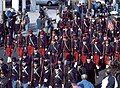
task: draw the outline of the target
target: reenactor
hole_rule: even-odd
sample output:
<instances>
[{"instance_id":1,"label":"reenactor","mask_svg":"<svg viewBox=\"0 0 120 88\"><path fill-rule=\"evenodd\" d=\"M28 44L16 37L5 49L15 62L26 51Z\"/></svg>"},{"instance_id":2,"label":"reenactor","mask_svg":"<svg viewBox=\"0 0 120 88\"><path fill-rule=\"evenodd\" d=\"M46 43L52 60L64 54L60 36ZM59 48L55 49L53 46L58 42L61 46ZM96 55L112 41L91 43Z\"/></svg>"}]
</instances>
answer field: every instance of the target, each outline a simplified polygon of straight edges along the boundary
<instances>
[{"instance_id":1,"label":"reenactor","mask_svg":"<svg viewBox=\"0 0 120 88\"><path fill-rule=\"evenodd\" d=\"M92 50L93 60L95 63L97 67L99 67L100 63L100 59L102 59L103 50L103 46L99 41L98 39L95 39L93 45L92 46ZM100 68L98 68L98 69L99 69Z\"/></svg>"},{"instance_id":2,"label":"reenactor","mask_svg":"<svg viewBox=\"0 0 120 88\"><path fill-rule=\"evenodd\" d=\"M46 35L44 31L43 30L39 32L38 37L38 43L39 53L40 53L42 57L44 57L46 49L45 51L46 47L47 49L47 44L48 44Z\"/></svg>"},{"instance_id":3,"label":"reenactor","mask_svg":"<svg viewBox=\"0 0 120 88\"><path fill-rule=\"evenodd\" d=\"M30 77L31 77L30 65L28 64L26 59L24 60L22 60L21 73L20 84L21 82L21 87L25 88L29 88L30 84L31 86L31 81Z\"/></svg>"},{"instance_id":4,"label":"reenactor","mask_svg":"<svg viewBox=\"0 0 120 88\"><path fill-rule=\"evenodd\" d=\"M73 35L72 50L75 60L74 58L74 61L79 61L80 56L81 52L80 54L80 49L81 49L79 40L78 40L76 35Z\"/></svg>"},{"instance_id":5,"label":"reenactor","mask_svg":"<svg viewBox=\"0 0 120 88\"><path fill-rule=\"evenodd\" d=\"M82 51L82 53L81 60L83 64L85 63L90 54L90 50L91 52L90 47L90 43L89 45L86 38L83 38Z\"/></svg>"},{"instance_id":6,"label":"reenactor","mask_svg":"<svg viewBox=\"0 0 120 88\"><path fill-rule=\"evenodd\" d=\"M22 58L19 58L21 65L22 63L22 59L24 62L24 59L27 63L27 64L31 65L32 59L32 57L29 57L27 52L25 52L24 51L23 56Z\"/></svg>"},{"instance_id":7,"label":"reenactor","mask_svg":"<svg viewBox=\"0 0 120 88\"><path fill-rule=\"evenodd\" d=\"M108 29L107 34L107 35L110 39L110 42L114 42L115 32L115 30L113 29Z\"/></svg>"},{"instance_id":8,"label":"reenactor","mask_svg":"<svg viewBox=\"0 0 120 88\"><path fill-rule=\"evenodd\" d=\"M44 68L42 72L43 73L42 76L42 84L41 82L42 86L41 88L48 88L50 86L51 74L51 70L48 60L44 61Z\"/></svg>"},{"instance_id":9,"label":"reenactor","mask_svg":"<svg viewBox=\"0 0 120 88\"><path fill-rule=\"evenodd\" d=\"M33 56L33 60L38 60L39 62L40 58L40 54L37 47L35 47L34 50Z\"/></svg>"},{"instance_id":10,"label":"reenactor","mask_svg":"<svg viewBox=\"0 0 120 88\"><path fill-rule=\"evenodd\" d=\"M78 76L77 66L77 62L73 63L75 62L71 63L71 68L68 72L68 83L69 81L72 85L72 83L78 84L77 83L79 79L78 80L79 76L78 78L79 74Z\"/></svg>"},{"instance_id":11,"label":"reenactor","mask_svg":"<svg viewBox=\"0 0 120 88\"><path fill-rule=\"evenodd\" d=\"M8 58L7 59L7 63L11 63L11 57L13 53L13 45L14 47L13 38L9 35L7 35L5 41L5 48L4 46L5 50L5 54Z\"/></svg>"},{"instance_id":12,"label":"reenactor","mask_svg":"<svg viewBox=\"0 0 120 88\"><path fill-rule=\"evenodd\" d=\"M68 39L67 35L63 35L63 39L62 43L61 47L62 45L61 49L63 49L63 57L66 61L67 59L67 57L70 56L71 50L71 43L70 39Z\"/></svg>"},{"instance_id":13,"label":"reenactor","mask_svg":"<svg viewBox=\"0 0 120 88\"><path fill-rule=\"evenodd\" d=\"M10 35L7 35L5 41L5 45L4 49L5 47L5 52L6 56L11 57L13 52L13 39L14 38L10 37Z\"/></svg>"},{"instance_id":14,"label":"reenactor","mask_svg":"<svg viewBox=\"0 0 120 88\"><path fill-rule=\"evenodd\" d=\"M9 71L8 66L2 61L4 61L3 58L0 57L0 84L1 88L5 88L6 84L8 83L9 75Z\"/></svg>"},{"instance_id":15,"label":"reenactor","mask_svg":"<svg viewBox=\"0 0 120 88\"><path fill-rule=\"evenodd\" d=\"M85 70L86 68L86 73L88 76L88 81L90 81L94 86L95 84L95 75L98 77L99 76L98 71L96 67L96 65L92 60L88 58L86 63L84 65Z\"/></svg>"},{"instance_id":16,"label":"reenactor","mask_svg":"<svg viewBox=\"0 0 120 88\"><path fill-rule=\"evenodd\" d=\"M38 60L34 60L33 65L33 69L32 67L33 71L31 75L32 75L32 84L34 88L38 88L39 86L40 81L39 83L41 76L41 74L40 76L41 70L40 65Z\"/></svg>"},{"instance_id":17,"label":"reenactor","mask_svg":"<svg viewBox=\"0 0 120 88\"><path fill-rule=\"evenodd\" d=\"M31 57L32 56L34 51L34 47L37 46L37 39L35 35L34 35L32 30L29 30L29 35L27 37L27 48L28 56Z\"/></svg>"},{"instance_id":18,"label":"reenactor","mask_svg":"<svg viewBox=\"0 0 120 88\"><path fill-rule=\"evenodd\" d=\"M37 39L35 35L34 36L32 29L31 31L30 29L29 34L27 37L27 49L29 57L31 57L34 51L34 47L37 46Z\"/></svg>"},{"instance_id":19,"label":"reenactor","mask_svg":"<svg viewBox=\"0 0 120 88\"><path fill-rule=\"evenodd\" d=\"M11 73L11 76L12 88L16 88L18 84L19 80L19 64L17 62L17 58L15 57L12 58Z\"/></svg>"},{"instance_id":20,"label":"reenactor","mask_svg":"<svg viewBox=\"0 0 120 88\"><path fill-rule=\"evenodd\" d=\"M86 73L86 70L81 61L80 61L76 63L78 64L77 65L78 77L78 81L79 83L82 79L81 80L81 75Z\"/></svg>"},{"instance_id":21,"label":"reenactor","mask_svg":"<svg viewBox=\"0 0 120 88\"><path fill-rule=\"evenodd\" d=\"M62 88L63 76L62 70L60 70L58 65L56 65L54 70L53 77L53 88Z\"/></svg>"},{"instance_id":22,"label":"reenactor","mask_svg":"<svg viewBox=\"0 0 120 88\"><path fill-rule=\"evenodd\" d=\"M100 31L98 31L98 38L100 43L103 43L104 39L103 38L103 33Z\"/></svg>"},{"instance_id":23,"label":"reenactor","mask_svg":"<svg viewBox=\"0 0 120 88\"><path fill-rule=\"evenodd\" d=\"M16 41L17 49L17 53L20 58L23 56L24 47L26 46L25 43L26 42L25 37L21 34L23 33L19 32L18 33L16 37Z\"/></svg>"},{"instance_id":24,"label":"reenactor","mask_svg":"<svg viewBox=\"0 0 120 88\"><path fill-rule=\"evenodd\" d=\"M106 42L105 43L103 47L104 53L103 51L104 57L104 62L106 66L106 68L108 68L110 64L111 59L112 61L113 56L113 52L114 52L113 48L110 44L108 39L104 41Z\"/></svg>"},{"instance_id":25,"label":"reenactor","mask_svg":"<svg viewBox=\"0 0 120 88\"><path fill-rule=\"evenodd\" d=\"M51 57L52 60L52 63L56 63L58 60L58 55L59 51L58 48L59 50L59 45L54 38L51 42L51 43L48 47L47 53L48 52L52 53L51 54L52 59Z\"/></svg>"},{"instance_id":26,"label":"reenactor","mask_svg":"<svg viewBox=\"0 0 120 88\"><path fill-rule=\"evenodd\" d=\"M120 38L117 38L115 46L115 52L116 56L118 59L119 62L120 60Z\"/></svg>"}]
</instances>

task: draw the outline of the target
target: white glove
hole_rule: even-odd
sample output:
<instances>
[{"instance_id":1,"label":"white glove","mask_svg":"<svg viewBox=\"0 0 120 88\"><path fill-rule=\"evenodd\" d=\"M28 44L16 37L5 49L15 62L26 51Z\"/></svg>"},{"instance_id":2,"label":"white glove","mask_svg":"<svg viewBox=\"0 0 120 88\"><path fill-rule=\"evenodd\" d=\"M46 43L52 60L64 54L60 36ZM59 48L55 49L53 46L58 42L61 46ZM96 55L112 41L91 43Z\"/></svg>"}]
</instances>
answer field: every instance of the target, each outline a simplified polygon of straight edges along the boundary
<instances>
[{"instance_id":1,"label":"white glove","mask_svg":"<svg viewBox=\"0 0 120 88\"><path fill-rule=\"evenodd\" d=\"M32 82L28 82L29 86L31 83Z\"/></svg>"},{"instance_id":2,"label":"white glove","mask_svg":"<svg viewBox=\"0 0 120 88\"><path fill-rule=\"evenodd\" d=\"M91 56L91 59L93 59L93 56Z\"/></svg>"},{"instance_id":3,"label":"white glove","mask_svg":"<svg viewBox=\"0 0 120 88\"><path fill-rule=\"evenodd\" d=\"M100 56L100 60L101 59L104 57Z\"/></svg>"},{"instance_id":4,"label":"white glove","mask_svg":"<svg viewBox=\"0 0 120 88\"><path fill-rule=\"evenodd\" d=\"M44 81L45 82L47 82L49 80L45 78Z\"/></svg>"},{"instance_id":5,"label":"white glove","mask_svg":"<svg viewBox=\"0 0 120 88\"><path fill-rule=\"evenodd\" d=\"M96 65L96 68L99 69L99 67L100 66Z\"/></svg>"},{"instance_id":6,"label":"white glove","mask_svg":"<svg viewBox=\"0 0 120 88\"><path fill-rule=\"evenodd\" d=\"M49 86L49 88L52 88L52 86Z\"/></svg>"}]
</instances>

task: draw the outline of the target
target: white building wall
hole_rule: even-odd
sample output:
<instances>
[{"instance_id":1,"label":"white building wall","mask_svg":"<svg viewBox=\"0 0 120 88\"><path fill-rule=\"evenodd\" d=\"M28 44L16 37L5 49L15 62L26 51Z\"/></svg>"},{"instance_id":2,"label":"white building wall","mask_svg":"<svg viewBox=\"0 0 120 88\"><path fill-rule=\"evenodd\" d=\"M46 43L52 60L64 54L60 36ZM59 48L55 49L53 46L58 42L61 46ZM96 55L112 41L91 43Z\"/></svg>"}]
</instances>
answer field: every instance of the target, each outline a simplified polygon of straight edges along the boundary
<instances>
[{"instance_id":1,"label":"white building wall","mask_svg":"<svg viewBox=\"0 0 120 88\"><path fill-rule=\"evenodd\" d=\"M19 0L12 0L12 8L14 8L17 12L19 9Z\"/></svg>"}]
</instances>

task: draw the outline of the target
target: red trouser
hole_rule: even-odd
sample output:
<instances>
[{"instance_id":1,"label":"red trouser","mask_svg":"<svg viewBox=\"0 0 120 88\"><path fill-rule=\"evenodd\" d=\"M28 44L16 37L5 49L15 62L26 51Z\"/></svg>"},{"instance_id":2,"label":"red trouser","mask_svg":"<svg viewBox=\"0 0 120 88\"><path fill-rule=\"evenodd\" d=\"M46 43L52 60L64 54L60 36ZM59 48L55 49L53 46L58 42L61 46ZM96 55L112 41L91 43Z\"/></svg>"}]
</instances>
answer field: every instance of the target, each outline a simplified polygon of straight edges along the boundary
<instances>
[{"instance_id":1,"label":"red trouser","mask_svg":"<svg viewBox=\"0 0 120 88\"><path fill-rule=\"evenodd\" d=\"M71 54L67 52L64 52L64 56L65 60L67 60L69 55Z\"/></svg>"},{"instance_id":2,"label":"red trouser","mask_svg":"<svg viewBox=\"0 0 120 88\"><path fill-rule=\"evenodd\" d=\"M104 63L107 65L108 65L110 60L109 59L109 55L105 55L104 59Z\"/></svg>"},{"instance_id":3,"label":"red trouser","mask_svg":"<svg viewBox=\"0 0 120 88\"><path fill-rule=\"evenodd\" d=\"M29 45L27 48L28 54L30 57L34 52L34 47Z\"/></svg>"},{"instance_id":4,"label":"red trouser","mask_svg":"<svg viewBox=\"0 0 120 88\"><path fill-rule=\"evenodd\" d=\"M100 56L96 54L94 54L93 57L93 59L96 65L99 65Z\"/></svg>"},{"instance_id":5,"label":"red trouser","mask_svg":"<svg viewBox=\"0 0 120 88\"><path fill-rule=\"evenodd\" d=\"M78 61L79 57L79 53L75 51L74 54L75 59L73 60Z\"/></svg>"},{"instance_id":6,"label":"red trouser","mask_svg":"<svg viewBox=\"0 0 120 88\"><path fill-rule=\"evenodd\" d=\"M45 49L44 48L40 48L39 51L39 52L43 57L45 54Z\"/></svg>"},{"instance_id":7,"label":"red trouser","mask_svg":"<svg viewBox=\"0 0 120 88\"><path fill-rule=\"evenodd\" d=\"M81 57L82 62L85 63L86 63L87 59L87 55L83 54Z\"/></svg>"},{"instance_id":8,"label":"red trouser","mask_svg":"<svg viewBox=\"0 0 120 88\"><path fill-rule=\"evenodd\" d=\"M13 52L13 48L12 50L11 46L7 47L5 50L5 54L9 57L11 57Z\"/></svg>"},{"instance_id":9,"label":"red trouser","mask_svg":"<svg viewBox=\"0 0 120 88\"><path fill-rule=\"evenodd\" d=\"M22 57L23 55L23 47L18 47L17 49L17 53L19 57Z\"/></svg>"}]
</instances>

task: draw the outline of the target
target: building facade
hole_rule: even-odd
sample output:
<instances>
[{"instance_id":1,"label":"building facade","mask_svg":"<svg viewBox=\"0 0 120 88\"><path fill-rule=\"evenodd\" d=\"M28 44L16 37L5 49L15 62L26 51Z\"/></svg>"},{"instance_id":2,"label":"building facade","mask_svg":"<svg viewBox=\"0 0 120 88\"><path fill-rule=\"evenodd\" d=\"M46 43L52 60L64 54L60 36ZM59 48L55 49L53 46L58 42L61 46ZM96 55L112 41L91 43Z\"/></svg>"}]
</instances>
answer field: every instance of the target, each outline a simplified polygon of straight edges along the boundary
<instances>
[{"instance_id":1,"label":"building facade","mask_svg":"<svg viewBox=\"0 0 120 88\"><path fill-rule=\"evenodd\" d=\"M5 7L8 8L13 8L17 11L24 11L24 9L28 10L29 11L35 11L36 9L36 0L5 0ZM2 11L2 4L3 0L0 0L0 11ZM32 8L31 9L31 7L32 7Z\"/></svg>"}]
</instances>

